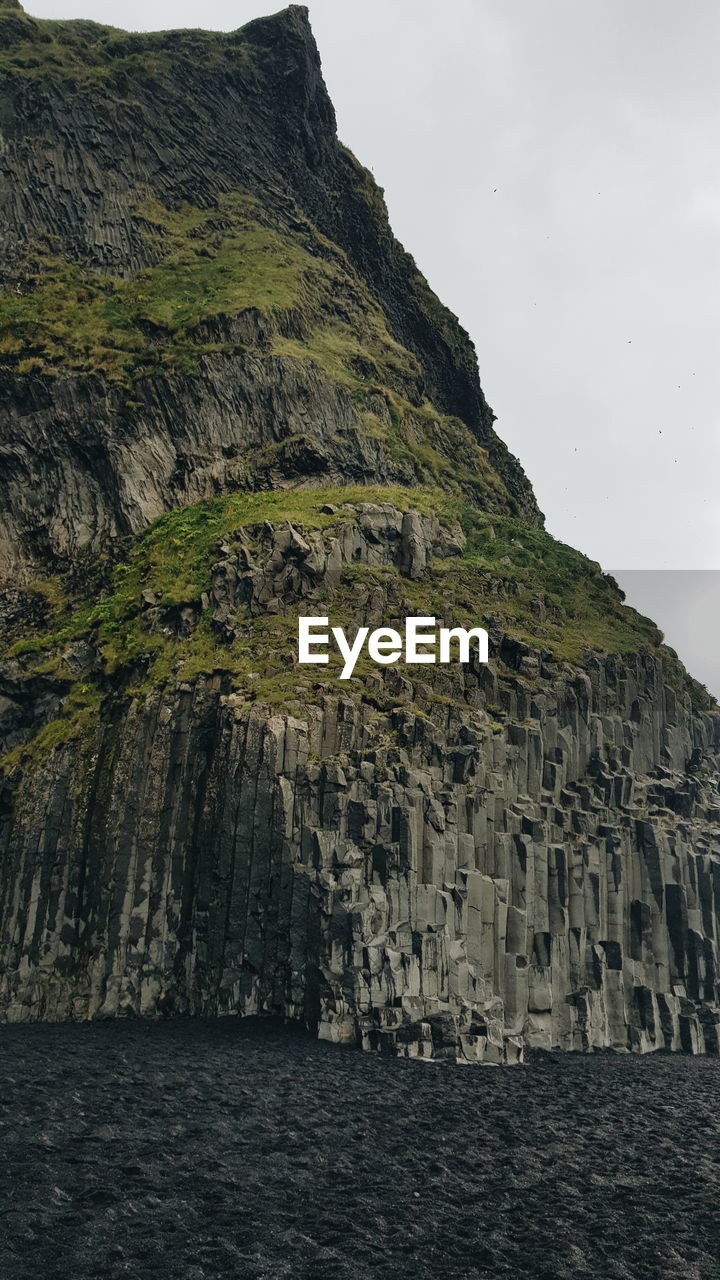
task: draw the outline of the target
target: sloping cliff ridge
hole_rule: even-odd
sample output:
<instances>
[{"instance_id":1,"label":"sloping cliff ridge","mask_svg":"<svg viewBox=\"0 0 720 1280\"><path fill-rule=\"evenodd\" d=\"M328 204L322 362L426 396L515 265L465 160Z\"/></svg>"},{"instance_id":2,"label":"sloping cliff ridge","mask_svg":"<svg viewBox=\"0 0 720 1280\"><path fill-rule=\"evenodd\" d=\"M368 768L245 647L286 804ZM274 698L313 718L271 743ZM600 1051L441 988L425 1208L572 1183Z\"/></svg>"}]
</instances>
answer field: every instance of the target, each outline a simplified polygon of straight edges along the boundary
<instances>
[{"instance_id":1,"label":"sloping cliff ridge","mask_svg":"<svg viewBox=\"0 0 720 1280\"><path fill-rule=\"evenodd\" d=\"M401 1053L491 1061L517 1060L525 1046L717 1052L720 813L717 785L720 721L716 706L598 567L546 534L527 479L495 433L470 342L390 233L381 192L339 142L305 10L295 7L224 36L191 31L139 37L86 23L39 23L8 3L0 11L2 424L0 428L1 740L4 779L0 801L0 1011L9 1020L139 1014L276 1012L303 1019L325 1036ZM445 625L487 625L492 662L429 668L359 664L352 679L295 664L297 614L325 614L348 630L430 613Z\"/></svg>"}]
</instances>

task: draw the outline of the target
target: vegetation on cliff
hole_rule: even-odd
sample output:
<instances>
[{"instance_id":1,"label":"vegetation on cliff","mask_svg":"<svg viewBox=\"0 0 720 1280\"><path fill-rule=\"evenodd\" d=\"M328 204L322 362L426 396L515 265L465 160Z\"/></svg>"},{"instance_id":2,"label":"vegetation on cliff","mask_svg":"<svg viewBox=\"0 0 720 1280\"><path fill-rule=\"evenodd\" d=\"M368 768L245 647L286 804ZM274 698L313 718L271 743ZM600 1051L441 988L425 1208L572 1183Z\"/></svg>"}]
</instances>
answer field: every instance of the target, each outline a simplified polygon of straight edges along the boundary
<instances>
[{"instance_id":1,"label":"vegetation on cliff","mask_svg":"<svg viewBox=\"0 0 720 1280\"><path fill-rule=\"evenodd\" d=\"M172 210L138 193L133 213L156 264L131 278L117 278L38 249L18 266L16 280L0 294L0 357L23 372L96 374L130 386L134 378L167 372L199 372L199 359L210 352L243 350L242 340L210 340L204 321L228 321L250 309L270 318L291 312L295 328L314 335L314 349L334 355L323 362L339 377L356 383L349 361L361 358L403 388L417 387L420 372L417 360L390 336L383 313L343 253L296 212L292 230L264 210L260 202L244 191L222 196L214 207L203 209L188 205Z\"/></svg>"},{"instance_id":2,"label":"vegetation on cliff","mask_svg":"<svg viewBox=\"0 0 720 1280\"><path fill-rule=\"evenodd\" d=\"M366 604L370 590L382 591L384 624L396 624L407 614L436 616L443 625L491 625L546 660L581 667L591 653L648 653L662 660L664 679L699 707L711 705L703 689L689 678L653 623L625 605L617 585L595 563L549 535L508 517L490 516L438 489L346 488L229 495L168 513L155 522L114 569L111 587L103 599L70 600L57 580L34 584L30 593L41 594L49 612L41 630L13 638L1 658L21 663L25 674L56 681L64 699L61 711L31 742L16 747L3 762L10 770L28 753L46 750L91 726L106 696L143 696L154 687L190 682L199 675L223 674L245 698L289 706L297 712L318 683L351 697L364 695L366 678L377 670L368 658L359 660L354 680L340 683L337 657L319 673L296 665L297 616L301 611L327 612L332 623L346 627ZM258 616L247 616L239 633L229 639L213 621L212 568L241 534L252 548L267 527L332 531L356 519L355 503L389 503L400 512L416 511L437 517L448 527L461 525L467 542L461 555L431 561L420 579L410 579L389 566L345 565L338 583L313 592L311 605L283 602ZM73 675L78 643L93 655L80 676ZM422 669L422 680L432 688L434 670ZM418 679L418 669L406 670L410 680Z\"/></svg>"},{"instance_id":3,"label":"vegetation on cliff","mask_svg":"<svg viewBox=\"0 0 720 1280\"><path fill-rule=\"evenodd\" d=\"M325 184L332 180L343 212L330 237L307 213L319 205L301 176L302 199L277 183L270 170L230 188L202 190L202 202L159 196L151 183L127 180L127 215L142 266L113 273L90 253L39 228L26 238L0 293L0 365L26 379L91 378L141 414L143 386L166 379L202 378L209 359L284 361L315 366L352 401L362 435L377 448L388 473L420 488L373 487L232 494L170 511L154 523L114 568L105 590L82 597L67 579L47 578L31 588L25 624L13 629L5 657L38 678L57 683L63 709L34 740L49 745L93 721L104 697L192 678L201 672L224 672L251 696L286 701L298 674L288 669L297 610L285 608L248 621L245 635L228 642L213 625L207 595L219 545L242 529L289 521L298 529L322 529L353 518L347 503L374 500L460 522L468 539L462 557L431 563L420 582L401 578L395 569L348 565L326 606L352 618L359 588L381 587L389 617L411 610L466 623L486 615L521 642L559 662L581 663L588 651L662 653L667 677L702 701L652 623L622 605L621 594L598 567L537 528L538 515L527 481L482 417L490 414L480 393L472 343L389 232L383 195L368 172L337 140L302 10L292 8L270 29L264 19L230 35L190 32L135 36L87 22L38 22L6 3L0 16L5 34L0 71L13 86L29 80L124 105L140 88L150 102L159 84L193 76L199 59L209 76L232 64L227 90L249 98L290 61L304 95L303 146L327 147ZM249 487L294 449L314 451L314 441L298 434L255 449ZM165 615L186 609L194 615L187 627L149 623L143 601L149 595ZM82 643L95 655L89 671L73 676L65 651ZM289 170L308 161L294 142L280 157ZM446 410L455 397L469 408L465 418ZM261 129L263 156L269 143Z\"/></svg>"},{"instance_id":4,"label":"vegetation on cliff","mask_svg":"<svg viewBox=\"0 0 720 1280\"><path fill-rule=\"evenodd\" d=\"M28 78L54 79L61 83L76 85L91 82L104 82L112 90L125 93L135 81L158 79L184 61L190 66L197 58L214 61L220 66L227 60L250 59L251 49L241 30L230 33L189 30L179 32L135 33L85 20L50 20L34 18L24 13L20 3L5 1L0 6L0 71Z\"/></svg>"},{"instance_id":5,"label":"vegetation on cliff","mask_svg":"<svg viewBox=\"0 0 720 1280\"><path fill-rule=\"evenodd\" d=\"M0 792L0 1015L12 1019L270 1011L305 1020L327 1037L424 1057L516 1062L525 1036L536 1047L717 1050L717 715L650 621L625 608L618 586L591 561L547 535L527 478L494 432L471 341L392 235L381 190L339 141L306 10L296 6L225 37L189 32L136 37L85 23L39 24L0 0L0 121L2 128L0 531ZM384 665L364 652L345 681L337 652L320 668L297 662L297 615L325 616L348 637L432 614L439 627L487 628L491 660Z\"/></svg>"},{"instance_id":6,"label":"vegetation on cliff","mask_svg":"<svg viewBox=\"0 0 720 1280\"><path fill-rule=\"evenodd\" d=\"M493 418L480 389L474 348L466 332L432 292L414 262L391 234L383 194L371 175L340 142L305 9L296 6L227 34L192 31L130 34L87 22L40 22L7 5L1 13L0 81L9 143L3 163L15 196L7 212L9 236L0 251L0 365L22 377L98 378L140 406L137 381L200 374L207 357L230 362L251 352L244 316L262 316L268 340L264 353L316 364L357 398L368 435L408 468L379 478L446 483L462 458L464 495L486 506L488 484L474 492L467 473L491 470L497 505L534 523L542 523L528 480L492 430ZM59 129L70 138L75 162L69 180L58 172L53 140ZM367 399L378 393L392 402L393 428L388 434ZM450 464L436 457L431 416L451 445ZM62 210L46 197L54 180L73 187ZM406 404L427 412L409 424ZM37 165L28 158L38 149L47 158Z\"/></svg>"},{"instance_id":7,"label":"vegetation on cliff","mask_svg":"<svg viewBox=\"0 0 720 1280\"><path fill-rule=\"evenodd\" d=\"M416 357L393 338L381 308L342 250L317 231L297 209L284 220L271 214L250 194L234 191L207 210L187 205L171 211L152 199L137 199L133 213L157 263L132 278L111 278L102 272L37 251L18 267L15 282L0 292L0 362L24 375L87 375L124 388L129 409L140 408L132 387L139 379L202 374L204 357L217 355L312 362L353 398L363 434L380 442L391 466L422 483L439 483L492 510L514 510L512 499L476 436L460 418L439 413L425 394L423 373ZM242 317L261 318L243 327Z\"/></svg>"}]
</instances>

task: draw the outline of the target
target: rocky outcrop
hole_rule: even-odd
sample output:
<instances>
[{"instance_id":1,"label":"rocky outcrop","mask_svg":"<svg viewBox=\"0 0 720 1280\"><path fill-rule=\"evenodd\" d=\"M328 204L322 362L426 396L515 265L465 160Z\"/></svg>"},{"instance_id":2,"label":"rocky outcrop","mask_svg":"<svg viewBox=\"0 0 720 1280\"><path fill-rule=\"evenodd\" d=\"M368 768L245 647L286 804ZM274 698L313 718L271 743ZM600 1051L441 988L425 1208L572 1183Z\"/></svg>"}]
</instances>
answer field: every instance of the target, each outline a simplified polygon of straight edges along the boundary
<instances>
[{"instance_id":1,"label":"rocky outcrop","mask_svg":"<svg viewBox=\"0 0 720 1280\"><path fill-rule=\"evenodd\" d=\"M379 444L361 433L359 415L349 396L314 366L260 353L234 359L205 358L201 377L149 380L135 387L131 406L124 391L109 391L100 380L75 380L28 376L5 384L4 440L0 441L4 510L0 522L0 573L4 578L29 580L51 569L67 571L110 554L117 540L139 533L165 510L234 489L328 482L366 483L408 479L402 468L387 461Z\"/></svg>"},{"instance_id":2,"label":"rocky outcrop","mask_svg":"<svg viewBox=\"0 0 720 1280\"><path fill-rule=\"evenodd\" d=\"M391 232L381 193L370 176L340 144L305 8L294 5L272 18L260 19L227 36L193 31L134 36L90 23L47 24L15 11L0 11L0 131L0 276L9 300L9 333L17 322L17 300L33 298L39 276L58 255L93 279L133 279L175 248L154 221L149 207L211 209L231 192L259 200L266 215L301 242L308 237L307 221L342 253L379 304L393 337L419 362L423 397L466 424L514 495L518 510L537 523L541 520L528 480L492 428L494 417L481 392L474 348L455 318L442 306ZM257 348L258 325L232 314L221 317L224 352L204 362L200 376L178 381L155 369L152 380L132 389L113 389L100 377L57 383L39 371L20 375L0 342L0 364L5 364L0 431L0 510L10 522L1 534L0 574L15 573L19 555L31 575L79 546L96 556L117 533L135 532L164 509L244 483L268 481L246 474L245 457L249 440L257 447L308 431L310 458L276 468L283 480L373 476L382 482L384 470L368 441L337 453L327 439L358 421L333 386L312 386L319 373L245 358L245 342ZM28 513L28 491L38 506ZM219 211L210 231L223 225Z\"/></svg>"},{"instance_id":3,"label":"rocky outcrop","mask_svg":"<svg viewBox=\"0 0 720 1280\"><path fill-rule=\"evenodd\" d=\"M13 0L0 0L0 1017L9 1020L268 1012L304 1020L323 1037L405 1055L491 1062L518 1061L525 1046L718 1052L720 907L720 712L596 565L546 535L528 480L495 433L468 335L435 297L390 230L381 191L340 143L305 10L296 6L227 35L187 31L134 36L90 23L50 23L29 18ZM298 614L330 615L345 628L399 624L411 614L489 630L491 661L431 667L358 663L351 679L297 665Z\"/></svg>"},{"instance_id":4,"label":"rocky outcrop","mask_svg":"<svg viewBox=\"0 0 720 1280\"><path fill-rule=\"evenodd\" d=\"M655 657L590 657L581 671L512 640L490 617L492 661L433 670L377 668L360 680L308 685L306 668L289 672L294 711L253 701L254 672L233 686L222 673L109 705L90 733L53 751L5 788L2 821L2 1010L9 1020L171 1013L279 1013L307 1020L324 1037L404 1054L497 1062L518 1060L525 1046L718 1052L718 946L720 926L720 798L717 787L720 716L696 713L664 683ZM263 524L223 545L203 608L229 640L258 615L313 607L350 566L395 570L408 583L421 581L432 557L462 557L463 530L386 504L362 503L334 513L344 522L324 532ZM356 620L371 624L393 615L387 590L357 589ZM180 622L148 592L143 614L150 629L201 624L190 610Z\"/></svg>"}]
</instances>

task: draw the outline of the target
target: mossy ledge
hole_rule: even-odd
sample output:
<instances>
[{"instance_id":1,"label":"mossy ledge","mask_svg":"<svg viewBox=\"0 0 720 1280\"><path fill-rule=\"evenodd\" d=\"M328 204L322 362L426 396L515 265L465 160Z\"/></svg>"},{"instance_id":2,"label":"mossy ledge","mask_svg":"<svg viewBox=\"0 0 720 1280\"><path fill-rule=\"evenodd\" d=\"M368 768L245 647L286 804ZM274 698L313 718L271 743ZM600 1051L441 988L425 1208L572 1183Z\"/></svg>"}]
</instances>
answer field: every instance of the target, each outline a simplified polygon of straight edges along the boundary
<instances>
[{"instance_id":1,"label":"mossy ledge","mask_svg":"<svg viewBox=\"0 0 720 1280\"><path fill-rule=\"evenodd\" d=\"M96 270L37 251L16 266L15 277L0 294L0 366L16 372L29 386L72 375L102 383L131 417L142 411L149 387L163 379L204 379L208 360L230 361L235 378L261 361L268 367L267 382L273 383L271 362L278 359L319 370L349 402L359 439L385 459L385 471L401 481L439 484L484 508L513 514L518 507L476 435L461 418L440 413L427 396L424 375L415 355L392 338L384 312L342 250L328 240L296 209L280 218L245 192L226 193L210 210L186 205L173 211L139 195L132 209L157 262L131 279L111 278ZM304 449L314 466L318 442L308 435L295 435L252 450L246 466L249 484L260 482L278 466L292 468Z\"/></svg>"},{"instance_id":2,"label":"mossy ledge","mask_svg":"<svg viewBox=\"0 0 720 1280\"><path fill-rule=\"evenodd\" d=\"M47 249L30 247L0 296L0 360L10 368L66 376L72 373L97 376L130 387L138 377L177 372L199 373L202 355L243 351L243 341L210 339L208 332L249 311L269 318L289 315L287 326L307 336L308 353L324 351L335 376L357 386L363 379L351 367L352 357L387 375L389 383L417 395L420 371L416 358L391 338L383 312L344 254L295 210L291 222L265 210L258 200L243 190L224 194L208 209L185 204L173 210L139 191L132 204L133 217L155 263L130 278L110 276L90 266L53 256Z\"/></svg>"},{"instance_id":3,"label":"mossy ledge","mask_svg":"<svg viewBox=\"0 0 720 1280\"><path fill-rule=\"evenodd\" d=\"M440 625L489 625L498 644L509 641L553 664L582 667L593 654L646 654L659 659L668 685L700 711L714 705L706 691L689 677L653 622L626 606L615 582L584 556L546 534L507 517L488 515L438 489L383 487L341 488L228 495L165 514L147 530L113 572L111 586L102 599L68 598L59 580L38 581L26 590L25 612L44 615L41 630L11 635L1 659L23 680L55 683L59 692L58 713L32 737L14 747L2 761L5 771L92 728L106 699L144 697L153 689L185 685L201 676L222 675L232 690L248 699L301 710L302 699L313 699L313 687L335 687L347 697L364 697L366 680L378 671L368 659L361 660L351 683L340 682L337 654L317 682L315 670L296 665L297 616L300 612L328 613L332 624L362 623L371 594L382 600L382 623L399 626L407 614L436 616ZM218 623L213 588L218 562L241 551L243 562L252 562L269 530L301 538L315 530L330 538L369 510L420 514L461 532L461 553L429 559L420 576L410 577L391 565L345 564L342 573L310 590L309 599L274 600L271 608L242 612L233 634ZM414 680L418 675L399 662L397 670ZM437 684L435 670L427 676L428 690ZM78 648L84 650L81 673L77 675ZM443 672L441 701L449 701Z\"/></svg>"}]
</instances>

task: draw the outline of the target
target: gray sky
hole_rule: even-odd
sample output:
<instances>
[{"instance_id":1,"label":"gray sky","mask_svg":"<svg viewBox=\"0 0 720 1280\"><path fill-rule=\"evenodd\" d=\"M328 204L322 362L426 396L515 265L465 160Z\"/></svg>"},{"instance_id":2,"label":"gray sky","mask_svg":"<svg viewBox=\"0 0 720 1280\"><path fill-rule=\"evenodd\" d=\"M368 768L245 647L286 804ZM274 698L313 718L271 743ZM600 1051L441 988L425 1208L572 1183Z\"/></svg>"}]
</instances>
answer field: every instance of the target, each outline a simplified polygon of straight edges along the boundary
<instances>
[{"instance_id":1,"label":"gray sky","mask_svg":"<svg viewBox=\"0 0 720 1280\"><path fill-rule=\"evenodd\" d=\"M341 135L384 188L394 229L443 300L456 312L476 343L484 390L498 417L497 429L528 470L550 530L613 570L720 570L720 361L717 354L720 320L720 7L715 0L429 0L308 0ZM229 29L281 7L276 0L28 0L27 9L38 17L87 17L133 29L191 26ZM690 665L720 693L720 671L712 635L677 637L683 624L668 584L681 581L675 574L664 578L669 601L654 614Z\"/></svg>"}]
</instances>

